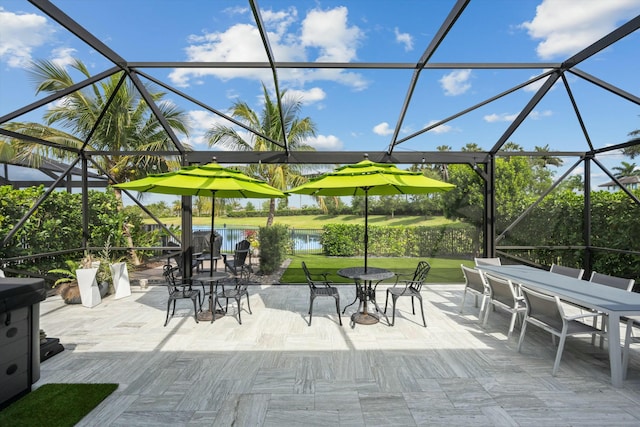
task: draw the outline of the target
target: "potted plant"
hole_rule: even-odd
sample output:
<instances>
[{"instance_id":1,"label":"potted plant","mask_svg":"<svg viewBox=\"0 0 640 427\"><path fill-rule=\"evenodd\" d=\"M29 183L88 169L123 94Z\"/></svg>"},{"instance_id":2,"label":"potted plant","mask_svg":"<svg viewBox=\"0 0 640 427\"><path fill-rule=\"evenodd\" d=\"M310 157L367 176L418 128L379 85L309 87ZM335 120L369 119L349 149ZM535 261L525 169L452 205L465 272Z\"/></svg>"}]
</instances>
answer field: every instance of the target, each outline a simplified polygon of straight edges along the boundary
<instances>
[{"instance_id":1,"label":"potted plant","mask_svg":"<svg viewBox=\"0 0 640 427\"><path fill-rule=\"evenodd\" d=\"M81 303L80 291L78 285L76 271L82 267L82 261L77 261L69 259L64 262L67 267L52 269L47 272L54 274L59 274L64 275L54 282L53 288L56 288L58 293L63 299L66 304L77 304Z\"/></svg>"},{"instance_id":2,"label":"potted plant","mask_svg":"<svg viewBox=\"0 0 640 427\"><path fill-rule=\"evenodd\" d=\"M116 298L130 295L130 290L126 289L123 285L125 281L128 288L128 272L126 266L126 256L114 257L111 250L110 235L106 241L97 258L100 262L100 264L97 276L98 283L101 289L101 298L108 294L116 294ZM119 279L121 283L114 283ZM120 285L120 289L115 287Z\"/></svg>"}]
</instances>

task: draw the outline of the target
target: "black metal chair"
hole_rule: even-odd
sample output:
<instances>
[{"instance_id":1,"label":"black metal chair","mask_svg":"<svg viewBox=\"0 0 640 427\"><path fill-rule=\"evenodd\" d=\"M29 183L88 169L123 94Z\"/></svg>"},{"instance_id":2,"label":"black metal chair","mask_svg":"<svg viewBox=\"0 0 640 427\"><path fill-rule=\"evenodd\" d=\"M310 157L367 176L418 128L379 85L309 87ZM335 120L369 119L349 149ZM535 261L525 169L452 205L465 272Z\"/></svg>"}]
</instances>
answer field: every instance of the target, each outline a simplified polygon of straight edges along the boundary
<instances>
[{"instance_id":1,"label":"black metal chair","mask_svg":"<svg viewBox=\"0 0 640 427\"><path fill-rule=\"evenodd\" d=\"M246 270L251 272L250 243L249 241L245 239L237 243L235 247L233 256L222 254L225 267L225 272L228 270L237 276Z\"/></svg>"},{"instance_id":2,"label":"black metal chair","mask_svg":"<svg viewBox=\"0 0 640 427\"><path fill-rule=\"evenodd\" d=\"M242 324L241 319L241 300L243 296L246 296L248 310L249 314L252 314L249 297L248 287L251 283L249 269L243 268L245 269L240 269L240 273L237 277L221 280L219 283L220 290L214 294L213 306L214 310L220 299L225 299L225 306L224 311L228 314L228 308L229 300L232 299L236 301L237 309L237 316L239 324ZM215 314L212 319L212 323L215 319Z\"/></svg>"},{"instance_id":3,"label":"black metal chair","mask_svg":"<svg viewBox=\"0 0 640 427\"><path fill-rule=\"evenodd\" d=\"M417 298L420 302L422 317L425 328L427 326L424 313L421 289L431 268L429 263L426 261L420 261L417 266L410 280L400 280L400 277L405 276L411 276L406 274L396 274L396 281L392 287L388 288L386 292L385 307L384 311L386 315L389 294L392 298L393 312L391 326L393 326L395 321L395 314L396 300L402 296L407 296L411 297L412 311L415 316L414 298Z\"/></svg>"},{"instance_id":4,"label":"black metal chair","mask_svg":"<svg viewBox=\"0 0 640 427\"><path fill-rule=\"evenodd\" d=\"M317 274L311 274L304 261L302 262L302 266L310 291L309 320L308 325L311 326L313 303L316 297L331 297L335 299L336 308L339 321L339 323L342 327L342 324L339 307L340 307L340 297L337 287L331 286L332 282L327 279L329 273L325 272ZM314 279L313 276L318 276L323 278L320 280Z\"/></svg>"},{"instance_id":5,"label":"black metal chair","mask_svg":"<svg viewBox=\"0 0 640 427\"><path fill-rule=\"evenodd\" d=\"M170 310L173 304L172 317L175 313L176 301L180 299L190 299L193 301L194 309L194 316L197 324L198 322L197 314L198 312L198 307L201 306L201 300L200 291L191 288L191 283L182 280L176 277L177 267L167 264L164 268L163 274L165 278L169 296L167 304L167 313L164 327L168 324Z\"/></svg>"}]
</instances>

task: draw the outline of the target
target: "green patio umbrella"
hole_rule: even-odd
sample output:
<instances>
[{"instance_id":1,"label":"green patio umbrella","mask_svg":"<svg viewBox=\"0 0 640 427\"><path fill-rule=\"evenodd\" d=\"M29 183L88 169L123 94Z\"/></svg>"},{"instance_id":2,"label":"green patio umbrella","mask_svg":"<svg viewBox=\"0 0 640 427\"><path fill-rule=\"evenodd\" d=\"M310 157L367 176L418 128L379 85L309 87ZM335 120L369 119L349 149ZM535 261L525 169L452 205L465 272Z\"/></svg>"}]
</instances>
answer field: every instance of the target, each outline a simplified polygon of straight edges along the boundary
<instances>
[{"instance_id":1,"label":"green patio umbrella","mask_svg":"<svg viewBox=\"0 0 640 427\"><path fill-rule=\"evenodd\" d=\"M211 265L213 267L213 252L215 213L215 198L282 198L286 196L283 192L269 185L265 182L248 176L236 170L223 167L216 163L214 157L214 162L199 166L186 166L177 171L160 174L151 174L144 178L115 185L114 187L126 190L185 196L201 196L212 197L211 234L210 243ZM213 268L211 267L209 272L213 273Z\"/></svg>"},{"instance_id":2,"label":"green patio umbrella","mask_svg":"<svg viewBox=\"0 0 640 427\"><path fill-rule=\"evenodd\" d=\"M339 167L333 171L320 176L286 192L291 193L318 196L365 196L365 202L364 268L366 272L367 267L368 247L368 195L377 195L423 194L448 191L456 187L452 184L443 182L426 177L420 172L413 172L400 169L394 165L372 162L366 159L356 164Z\"/></svg>"}]
</instances>

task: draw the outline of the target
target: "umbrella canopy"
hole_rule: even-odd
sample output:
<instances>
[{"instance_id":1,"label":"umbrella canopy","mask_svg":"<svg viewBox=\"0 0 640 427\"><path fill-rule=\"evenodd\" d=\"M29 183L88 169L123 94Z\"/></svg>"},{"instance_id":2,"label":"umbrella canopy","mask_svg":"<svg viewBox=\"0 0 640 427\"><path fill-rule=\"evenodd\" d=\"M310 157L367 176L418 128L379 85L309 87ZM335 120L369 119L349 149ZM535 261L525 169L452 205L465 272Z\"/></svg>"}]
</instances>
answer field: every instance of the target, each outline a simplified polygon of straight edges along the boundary
<instances>
[{"instance_id":1,"label":"umbrella canopy","mask_svg":"<svg viewBox=\"0 0 640 427\"><path fill-rule=\"evenodd\" d=\"M365 236L364 243L365 249L364 260L365 272L367 268L368 242L368 195L377 195L424 194L439 192L446 192L456 187L452 184L443 182L426 177L420 172L413 172L400 169L392 164L375 163L366 159L356 164L339 167L333 171L311 180L286 192L290 193L320 196L365 196Z\"/></svg>"},{"instance_id":2,"label":"umbrella canopy","mask_svg":"<svg viewBox=\"0 0 640 427\"><path fill-rule=\"evenodd\" d=\"M265 182L248 176L236 170L225 168L214 162L201 166L186 166L177 171L160 174L151 174L144 178L116 185L113 187L134 191L187 196L200 196L230 198L281 198L286 196L283 192L269 185Z\"/></svg>"},{"instance_id":3,"label":"umbrella canopy","mask_svg":"<svg viewBox=\"0 0 640 427\"><path fill-rule=\"evenodd\" d=\"M287 195L263 181L248 176L236 170L220 166L215 162L200 166L186 166L177 171L160 174L151 174L144 178L116 185L113 187L132 191L147 192L185 196L204 196L213 198L212 207L210 246L214 241L215 198L283 198ZM213 251L210 247L211 263L210 273L213 274Z\"/></svg>"}]
</instances>

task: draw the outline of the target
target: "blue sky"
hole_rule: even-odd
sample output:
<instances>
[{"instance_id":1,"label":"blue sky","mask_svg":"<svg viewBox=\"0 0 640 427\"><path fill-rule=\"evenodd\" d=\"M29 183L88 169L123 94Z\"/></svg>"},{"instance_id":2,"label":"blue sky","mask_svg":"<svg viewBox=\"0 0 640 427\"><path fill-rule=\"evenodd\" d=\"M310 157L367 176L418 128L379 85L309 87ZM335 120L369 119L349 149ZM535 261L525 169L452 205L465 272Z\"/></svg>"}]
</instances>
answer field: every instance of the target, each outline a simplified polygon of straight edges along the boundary
<instances>
[{"instance_id":1,"label":"blue sky","mask_svg":"<svg viewBox=\"0 0 640 427\"><path fill-rule=\"evenodd\" d=\"M268 1L259 2L276 61L390 62L417 63L455 2L451 0L423 1ZM243 0L214 1L124 0L96 1L61 0L52 2L128 61L265 61L265 56L248 3ZM561 62L640 13L640 0L473 0L429 62ZM280 70L278 76L281 87L304 102L303 116L310 116L317 125L317 137L308 142L319 150L380 151L388 148L412 75L412 70ZM95 75L113 65L24 0L1 0L0 5L0 117L41 98L35 95L24 66L32 59L48 59L67 65L72 57L81 59ZM423 70L398 138L406 136L540 74L544 69L506 70ZM528 87L397 146L398 151L430 151L443 144L458 150L469 142L490 149L538 88ZM223 112L239 99L259 109L261 104L261 81L272 82L270 70L149 69L144 71ZM584 151L588 148L564 88L555 86L510 140L529 150L548 144L552 149ZM595 147L625 142L630 131L640 128L640 108L572 75L568 78ZM639 97L640 93L640 34L636 32L581 64L578 68ZM194 149L209 150L202 137L207 128L221 119L171 94L168 98L190 113L191 133L187 141ZM600 158L610 167L629 160L615 152ZM596 167L593 174L594 184L608 180ZM42 110L22 119L39 120Z\"/></svg>"}]
</instances>

